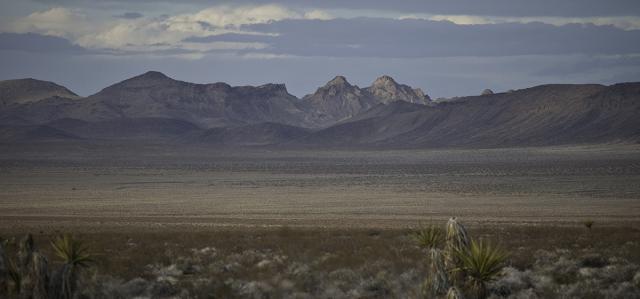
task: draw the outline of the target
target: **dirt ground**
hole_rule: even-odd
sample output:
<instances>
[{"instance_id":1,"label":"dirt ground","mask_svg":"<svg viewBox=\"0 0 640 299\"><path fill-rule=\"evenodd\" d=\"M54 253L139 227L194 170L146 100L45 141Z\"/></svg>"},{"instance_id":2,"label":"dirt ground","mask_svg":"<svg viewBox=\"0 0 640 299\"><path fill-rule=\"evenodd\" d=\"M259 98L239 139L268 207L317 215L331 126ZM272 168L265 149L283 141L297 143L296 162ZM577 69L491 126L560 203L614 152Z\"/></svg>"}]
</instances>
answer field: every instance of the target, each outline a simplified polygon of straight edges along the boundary
<instances>
[{"instance_id":1,"label":"dirt ground","mask_svg":"<svg viewBox=\"0 0 640 299\"><path fill-rule=\"evenodd\" d=\"M468 223L538 225L548 223L570 226L590 218L602 225L638 225L640 221L640 145L620 145L470 150L326 151L289 151L270 149L214 149L203 147L176 148L166 145L70 144L0 145L0 232L71 230L85 232L112 231L169 231L227 229L231 227L265 227L276 226L344 228L405 228L458 215Z\"/></svg>"}]
</instances>

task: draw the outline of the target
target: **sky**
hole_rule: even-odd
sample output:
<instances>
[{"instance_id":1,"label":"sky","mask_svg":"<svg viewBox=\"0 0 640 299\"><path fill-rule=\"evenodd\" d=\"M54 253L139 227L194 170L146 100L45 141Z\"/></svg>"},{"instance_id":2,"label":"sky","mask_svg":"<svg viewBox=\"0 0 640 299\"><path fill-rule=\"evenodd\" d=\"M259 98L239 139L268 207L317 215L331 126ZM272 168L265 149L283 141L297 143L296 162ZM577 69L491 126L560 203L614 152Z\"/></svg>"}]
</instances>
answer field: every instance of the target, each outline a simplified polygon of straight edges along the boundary
<instances>
[{"instance_id":1,"label":"sky","mask_svg":"<svg viewBox=\"0 0 640 299\"><path fill-rule=\"evenodd\" d=\"M232 85L257 85L269 83L284 83L290 93L299 96L311 93L337 75L344 75L350 83L363 87L368 86L380 75L390 75L399 82L422 89L433 98L474 95L488 87L497 92L551 83L610 83L640 81L640 0L408 0L404 1L348 0L213 1L195 0L174 1L160 0L0 0L0 80L29 77L58 83L83 96L92 94L107 86L151 70L160 71L175 79L198 83L226 82Z\"/></svg>"}]
</instances>

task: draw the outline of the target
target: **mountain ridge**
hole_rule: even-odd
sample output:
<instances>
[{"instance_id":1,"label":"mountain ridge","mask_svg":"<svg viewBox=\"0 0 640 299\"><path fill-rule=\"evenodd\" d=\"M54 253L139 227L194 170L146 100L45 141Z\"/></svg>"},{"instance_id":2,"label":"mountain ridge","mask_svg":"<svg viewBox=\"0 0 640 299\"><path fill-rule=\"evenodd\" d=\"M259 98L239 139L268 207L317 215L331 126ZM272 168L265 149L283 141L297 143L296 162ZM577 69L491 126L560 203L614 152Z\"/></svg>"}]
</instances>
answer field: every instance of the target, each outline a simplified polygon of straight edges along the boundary
<instances>
[{"instance_id":1,"label":"mountain ridge","mask_svg":"<svg viewBox=\"0 0 640 299\"><path fill-rule=\"evenodd\" d=\"M640 142L640 83L629 82L610 85L590 84L546 84L523 89L433 101L420 90L398 83L386 74L374 80L371 86L363 88L353 85L343 76L336 76L314 92L300 99L288 93L285 85L271 83L258 86L231 86L223 82L198 84L175 80L159 72L150 71L114 84L88 97L78 97L67 89L52 82L35 82L36 90L0 92L0 97L9 98L10 105L0 105L1 142L21 142L51 140L155 140L182 143L201 143L213 146L266 146L327 148L332 147L391 148L500 147L619 142Z\"/></svg>"}]
</instances>

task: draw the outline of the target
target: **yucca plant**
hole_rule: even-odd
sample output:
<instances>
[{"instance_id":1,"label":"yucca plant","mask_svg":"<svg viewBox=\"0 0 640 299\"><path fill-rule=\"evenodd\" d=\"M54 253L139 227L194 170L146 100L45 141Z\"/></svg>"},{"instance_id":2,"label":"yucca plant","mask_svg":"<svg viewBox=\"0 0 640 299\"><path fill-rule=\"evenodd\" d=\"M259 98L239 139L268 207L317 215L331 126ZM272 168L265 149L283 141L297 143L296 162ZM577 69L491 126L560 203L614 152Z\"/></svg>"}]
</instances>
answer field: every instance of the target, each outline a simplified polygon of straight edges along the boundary
<instances>
[{"instance_id":1,"label":"yucca plant","mask_svg":"<svg viewBox=\"0 0 640 299\"><path fill-rule=\"evenodd\" d=\"M53 281L52 292L55 298L69 299L73 298L77 285L79 270L88 266L94 262L93 257L88 248L82 241L73 237L68 233L58 237L51 243L56 255L63 260L64 264L60 270L55 275Z\"/></svg>"},{"instance_id":2,"label":"yucca plant","mask_svg":"<svg viewBox=\"0 0 640 299\"><path fill-rule=\"evenodd\" d=\"M444 294L449 287L449 283L447 274L444 268L444 261L440 250L433 248L430 251L430 255L428 269L429 274L423 284L422 289L422 293L424 298L434 298Z\"/></svg>"},{"instance_id":3,"label":"yucca plant","mask_svg":"<svg viewBox=\"0 0 640 299\"><path fill-rule=\"evenodd\" d=\"M463 278L459 270L460 261L457 255L457 252L467 250L469 245L469 236L464 226L458 222L456 217L451 217L446 224L445 247L443 253L445 270L448 272L450 282L456 284L463 280Z\"/></svg>"},{"instance_id":4,"label":"yucca plant","mask_svg":"<svg viewBox=\"0 0 640 299\"><path fill-rule=\"evenodd\" d=\"M429 226L421 229L415 233L414 232L413 238L419 247L426 249L430 249L437 248L441 244L444 239L444 234L443 230L434 226Z\"/></svg>"},{"instance_id":5,"label":"yucca plant","mask_svg":"<svg viewBox=\"0 0 640 299\"><path fill-rule=\"evenodd\" d=\"M457 221L457 217L453 217L448 220L446 227L446 246L448 250L456 251L461 250L469 246L469 237L465 227Z\"/></svg>"},{"instance_id":6,"label":"yucca plant","mask_svg":"<svg viewBox=\"0 0 640 299\"><path fill-rule=\"evenodd\" d=\"M478 298L486 298L487 294L487 283L495 279L502 269L507 256L505 252L499 248L485 242L472 240L467 250L457 250L456 255L460 263L460 271L466 275L468 285L471 292L475 294Z\"/></svg>"},{"instance_id":7,"label":"yucca plant","mask_svg":"<svg viewBox=\"0 0 640 299\"><path fill-rule=\"evenodd\" d=\"M87 246L80 240L75 238L69 234L65 234L58 237L53 241L51 243L52 246L56 255L63 260L64 263L71 265L75 267L86 267L90 265L94 260L92 255L89 251Z\"/></svg>"}]
</instances>

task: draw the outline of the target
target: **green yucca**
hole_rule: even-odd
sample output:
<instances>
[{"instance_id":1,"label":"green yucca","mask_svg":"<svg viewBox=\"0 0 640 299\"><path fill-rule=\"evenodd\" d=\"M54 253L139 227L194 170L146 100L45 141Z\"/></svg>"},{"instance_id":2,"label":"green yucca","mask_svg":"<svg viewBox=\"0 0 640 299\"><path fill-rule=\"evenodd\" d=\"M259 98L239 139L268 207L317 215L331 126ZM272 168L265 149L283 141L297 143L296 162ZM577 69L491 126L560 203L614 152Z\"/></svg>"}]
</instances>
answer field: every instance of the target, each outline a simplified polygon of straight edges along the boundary
<instances>
[{"instance_id":1,"label":"green yucca","mask_svg":"<svg viewBox=\"0 0 640 299\"><path fill-rule=\"evenodd\" d=\"M54 250L55 254L63 260L65 264L81 267L85 267L94 261L92 255L89 251L88 248L81 240L73 238L70 234L64 234L64 235L57 237L51 244Z\"/></svg>"},{"instance_id":2,"label":"green yucca","mask_svg":"<svg viewBox=\"0 0 640 299\"><path fill-rule=\"evenodd\" d=\"M421 248L428 249L437 248L441 244L444 239L444 232L440 229L434 226L429 226L421 229L414 234L413 237L416 242Z\"/></svg>"},{"instance_id":3,"label":"green yucca","mask_svg":"<svg viewBox=\"0 0 640 299\"><path fill-rule=\"evenodd\" d=\"M485 298L487 295L487 283L495 279L502 269L507 256L505 252L498 248L482 241L477 242L473 239L467 250L458 250L456 254L460 262L460 269L467 277L470 289L476 294L478 298Z\"/></svg>"}]
</instances>

